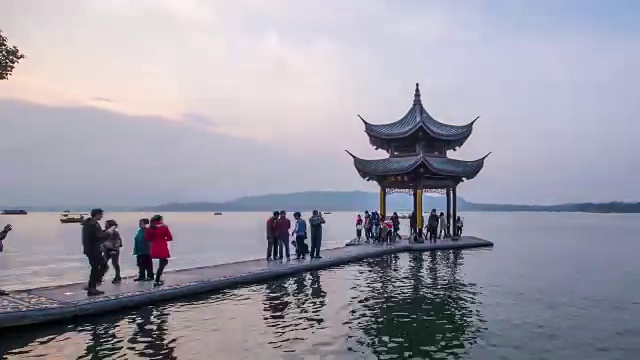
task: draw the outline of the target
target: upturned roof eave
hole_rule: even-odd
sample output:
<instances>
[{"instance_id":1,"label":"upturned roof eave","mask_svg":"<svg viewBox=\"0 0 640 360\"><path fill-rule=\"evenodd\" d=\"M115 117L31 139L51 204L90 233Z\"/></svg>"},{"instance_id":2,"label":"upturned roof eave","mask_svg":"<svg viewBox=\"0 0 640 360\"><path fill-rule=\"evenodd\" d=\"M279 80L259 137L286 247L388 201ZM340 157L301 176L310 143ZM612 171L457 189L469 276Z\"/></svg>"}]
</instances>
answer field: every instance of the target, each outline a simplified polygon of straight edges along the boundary
<instances>
[{"instance_id":1,"label":"upturned roof eave","mask_svg":"<svg viewBox=\"0 0 640 360\"><path fill-rule=\"evenodd\" d=\"M432 163L426 155L418 155L415 160L420 160L418 161L413 161L411 165L397 171L372 171L363 166L363 162L372 161L384 161L389 159L377 159L371 160L359 158L347 151L352 157L354 161L354 166L358 171L359 173L363 173L371 176L398 175L412 171L420 165L423 164L436 174L441 176L458 177L470 180L476 177L483 168L484 166L484 160L488 157L490 153L479 159L469 161L453 159L454 161L477 165L477 167L474 171L466 172L461 172L449 171L439 168ZM364 178L366 176L360 176Z\"/></svg>"},{"instance_id":2,"label":"upturned roof eave","mask_svg":"<svg viewBox=\"0 0 640 360\"><path fill-rule=\"evenodd\" d=\"M429 135L437 139L447 141L456 141L465 140L470 137L473 131L473 125L478 118L467 124L461 126L446 124L433 119L435 122L444 127L463 129L463 131L457 134L450 135L439 132L433 129L423 120L417 122L407 129L403 129L402 131L393 132L393 130L385 131L378 130L378 128L391 128L395 125L403 121L403 119L387 124L372 124L361 118L365 126L365 132L369 137L373 137L381 139L390 140L397 139L410 136L415 132L420 129L424 130Z\"/></svg>"}]
</instances>

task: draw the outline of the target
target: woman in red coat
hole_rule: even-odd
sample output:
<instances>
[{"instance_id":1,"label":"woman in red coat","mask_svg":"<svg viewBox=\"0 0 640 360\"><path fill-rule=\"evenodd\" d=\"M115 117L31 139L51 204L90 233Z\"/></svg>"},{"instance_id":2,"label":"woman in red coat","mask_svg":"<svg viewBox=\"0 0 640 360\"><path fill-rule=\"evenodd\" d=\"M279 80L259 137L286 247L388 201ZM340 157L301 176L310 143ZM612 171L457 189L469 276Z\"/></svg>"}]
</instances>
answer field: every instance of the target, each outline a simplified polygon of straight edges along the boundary
<instances>
[{"instance_id":1,"label":"woman in red coat","mask_svg":"<svg viewBox=\"0 0 640 360\"><path fill-rule=\"evenodd\" d=\"M150 226L145 232L145 240L150 242L150 254L153 259L159 259L159 265L156 274L154 286L160 286L164 283L161 279L162 274L170 256L168 242L173 240L172 235L167 225L163 223L163 219L161 215L154 215L150 220Z\"/></svg>"}]
</instances>

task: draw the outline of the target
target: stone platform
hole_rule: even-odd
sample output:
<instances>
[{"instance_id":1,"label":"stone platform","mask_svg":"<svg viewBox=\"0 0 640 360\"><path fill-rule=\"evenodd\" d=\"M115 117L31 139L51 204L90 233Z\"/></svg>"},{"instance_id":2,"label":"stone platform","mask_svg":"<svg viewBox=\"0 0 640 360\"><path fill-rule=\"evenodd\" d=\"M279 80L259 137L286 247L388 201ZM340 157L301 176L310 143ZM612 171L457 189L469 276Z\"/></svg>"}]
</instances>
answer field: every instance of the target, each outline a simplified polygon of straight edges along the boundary
<instances>
[{"instance_id":1,"label":"stone platform","mask_svg":"<svg viewBox=\"0 0 640 360\"><path fill-rule=\"evenodd\" d=\"M63 320L145 305L246 284L257 283L306 271L323 269L362 260L400 252L463 249L494 246L491 242L474 237L464 236L459 241L439 240L436 244L422 243L418 244L402 241L393 245L379 245L363 244L332 249L322 250L323 259L280 261L253 260L167 272L163 277L166 283L162 287L154 288L151 282L133 282L131 278L124 278L122 283L114 285L107 282L99 288L106 294L95 297L88 297L83 289L85 283L75 284L13 292L5 296L0 296L0 328L4 328Z\"/></svg>"}]
</instances>

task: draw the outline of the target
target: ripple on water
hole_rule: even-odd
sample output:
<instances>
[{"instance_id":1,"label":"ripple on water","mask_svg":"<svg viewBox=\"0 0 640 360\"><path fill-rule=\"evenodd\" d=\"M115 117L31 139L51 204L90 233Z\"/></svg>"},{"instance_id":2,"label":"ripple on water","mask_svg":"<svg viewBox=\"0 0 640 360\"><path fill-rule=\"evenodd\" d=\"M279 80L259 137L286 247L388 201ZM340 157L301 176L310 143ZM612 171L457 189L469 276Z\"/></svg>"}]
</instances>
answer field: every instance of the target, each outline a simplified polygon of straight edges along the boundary
<instances>
[{"instance_id":1,"label":"ripple on water","mask_svg":"<svg viewBox=\"0 0 640 360\"><path fill-rule=\"evenodd\" d=\"M208 359L212 358L255 359L279 358L292 359L332 358L341 359L377 358L384 359L437 358L462 358L484 330L484 321L480 313L477 286L464 282L460 273L464 255L459 252L439 252L428 254L398 254L327 270L306 273L264 284L225 291L171 304L164 304L92 318L73 325L51 327L20 332L0 339L6 359L58 358L63 359L104 359L127 358L160 359Z\"/></svg>"}]
</instances>

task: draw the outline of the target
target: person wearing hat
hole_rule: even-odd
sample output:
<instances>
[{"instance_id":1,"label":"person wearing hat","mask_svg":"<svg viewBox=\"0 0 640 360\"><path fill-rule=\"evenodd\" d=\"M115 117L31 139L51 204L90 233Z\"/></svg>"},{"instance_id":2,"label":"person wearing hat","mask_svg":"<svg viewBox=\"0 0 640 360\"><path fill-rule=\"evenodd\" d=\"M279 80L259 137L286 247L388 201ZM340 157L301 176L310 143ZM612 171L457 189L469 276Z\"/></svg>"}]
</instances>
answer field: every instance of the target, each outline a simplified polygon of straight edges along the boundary
<instances>
[{"instance_id":1,"label":"person wearing hat","mask_svg":"<svg viewBox=\"0 0 640 360\"><path fill-rule=\"evenodd\" d=\"M105 228L110 232L107 238L103 244L103 252L107 265L110 260L115 272L115 274L112 283L116 284L121 282L120 267L119 262L120 248L122 248L122 239L117 229L118 225L115 220L107 220L105 223Z\"/></svg>"},{"instance_id":2,"label":"person wearing hat","mask_svg":"<svg viewBox=\"0 0 640 360\"><path fill-rule=\"evenodd\" d=\"M83 252L87 258L91 269L86 290L88 296L92 296L104 294L104 292L97 289L97 285L101 282L104 275L108 269L106 260L102 252L102 244L110 236L110 231L104 231L101 227L98 221L102 219L104 212L101 208L91 209L90 217L85 220L82 225L82 236Z\"/></svg>"}]
</instances>

